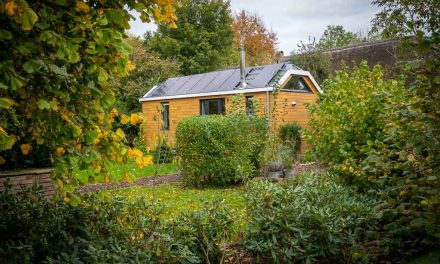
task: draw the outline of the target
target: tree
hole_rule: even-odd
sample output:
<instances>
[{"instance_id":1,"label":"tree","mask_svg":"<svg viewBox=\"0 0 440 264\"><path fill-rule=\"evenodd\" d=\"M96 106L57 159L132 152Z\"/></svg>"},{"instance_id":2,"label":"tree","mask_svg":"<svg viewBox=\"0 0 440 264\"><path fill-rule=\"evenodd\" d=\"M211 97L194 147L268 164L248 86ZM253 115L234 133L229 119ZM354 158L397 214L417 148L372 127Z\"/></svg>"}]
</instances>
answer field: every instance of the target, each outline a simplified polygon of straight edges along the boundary
<instances>
[{"instance_id":1,"label":"tree","mask_svg":"<svg viewBox=\"0 0 440 264\"><path fill-rule=\"evenodd\" d=\"M234 16L232 27L234 31L235 40L234 45L235 49L238 49L241 45L242 40L244 41L246 53L246 63L251 66L269 64L273 62L276 54L276 44L277 38L275 33L266 28L262 20L258 15L250 13L242 9L239 13Z\"/></svg>"},{"instance_id":2,"label":"tree","mask_svg":"<svg viewBox=\"0 0 440 264\"><path fill-rule=\"evenodd\" d=\"M136 37L129 37L128 42L132 48L129 57L135 66L135 67L126 78L116 78L110 83L115 92L117 109L126 114L136 112L140 112L140 105L138 99L150 90L155 85L173 76L177 75L180 66L177 62L160 58L159 56L150 50L140 38Z\"/></svg>"},{"instance_id":3,"label":"tree","mask_svg":"<svg viewBox=\"0 0 440 264\"><path fill-rule=\"evenodd\" d=\"M389 98L389 104L390 114L386 116L387 123L384 129L386 140L379 142L375 149L369 153L369 157L366 161L368 170L372 178L380 180L392 187L393 192L389 192L387 198L395 201L387 207L399 217L399 225L412 226L407 229L416 232L417 238L432 238L435 242L435 237L440 231L440 203L438 194L440 190L440 122L440 25L440 1L427 1L375 0L374 4L382 8L381 12L375 16L373 28L376 32L380 32L384 37L400 37L405 52L416 52L417 59L407 65L410 77L406 88L401 96ZM409 213L400 210L404 204ZM412 228L416 225L417 229Z\"/></svg>"},{"instance_id":4,"label":"tree","mask_svg":"<svg viewBox=\"0 0 440 264\"><path fill-rule=\"evenodd\" d=\"M331 59L329 55L323 52L322 48L316 43L315 39L311 40L310 36L307 44L302 41L298 45L298 51L291 54L291 59L292 63L296 65L305 70L310 71L313 76L314 76L318 83L321 83L330 75L332 70L331 65Z\"/></svg>"},{"instance_id":5,"label":"tree","mask_svg":"<svg viewBox=\"0 0 440 264\"><path fill-rule=\"evenodd\" d=\"M422 1L412 0L408 1L396 0L376 0L372 3L383 9L381 10L373 20L373 26L372 31L376 33L381 33L384 38L391 38L407 36L419 36L424 35L433 36L433 34L439 35L440 19L439 13L440 9L440 2L436 0L428 0Z\"/></svg>"},{"instance_id":6,"label":"tree","mask_svg":"<svg viewBox=\"0 0 440 264\"><path fill-rule=\"evenodd\" d=\"M360 42L360 41L359 37L355 34L351 32L346 31L341 25L328 25L322 36L319 41L318 45L322 48L325 49L329 49L337 47L342 47L355 43Z\"/></svg>"},{"instance_id":7,"label":"tree","mask_svg":"<svg viewBox=\"0 0 440 264\"><path fill-rule=\"evenodd\" d=\"M175 27L174 0L132 1L119 0L109 1L80 1L68 0L48 1L0 0L0 100L0 144L1 156L14 146L19 146L22 155L27 155L39 146L43 146L50 150L50 157L55 166L53 176L64 199L76 205L80 199L73 194L75 184L80 182L72 174L73 168L92 168L96 173L103 173L107 182L112 178L106 169L113 163L123 163L130 157L137 157L136 162L141 166L149 162L141 152L129 149L124 145L125 135L121 129L112 130L115 120L135 125L142 121L138 115L118 117L118 112L114 110L110 111L116 98L108 83L112 76L126 76L131 64L128 57L131 48L125 39L125 30L129 28L130 10L136 10L144 23L153 20ZM0 156L0 165L9 162Z\"/></svg>"},{"instance_id":8,"label":"tree","mask_svg":"<svg viewBox=\"0 0 440 264\"><path fill-rule=\"evenodd\" d=\"M228 62L232 53L233 35L231 24L232 20L230 13L230 5L228 1L214 0L183 0L181 7L177 8L176 14L179 18L177 21L177 29L171 29L162 23L158 25L158 29L151 40L151 46L152 50L157 51L163 59L175 59L181 63L181 67L180 72L185 75L200 73L216 70L225 66Z\"/></svg>"}]
</instances>

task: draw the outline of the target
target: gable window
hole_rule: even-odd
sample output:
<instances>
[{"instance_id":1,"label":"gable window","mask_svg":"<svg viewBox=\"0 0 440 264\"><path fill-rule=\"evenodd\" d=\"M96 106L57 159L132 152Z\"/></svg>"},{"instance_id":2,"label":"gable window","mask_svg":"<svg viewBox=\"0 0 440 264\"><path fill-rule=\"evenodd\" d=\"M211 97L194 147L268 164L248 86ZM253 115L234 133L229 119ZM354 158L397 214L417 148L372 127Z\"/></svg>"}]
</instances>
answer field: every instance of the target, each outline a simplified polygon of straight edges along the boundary
<instances>
[{"instance_id":1,"label":"gable window","mask_svg":"<svg viewBox=\"0 0 440 264\"><path fill-rule=\"evenodd\" d=\"M169 102L163 102L161 103L162 111L162 129L164 130L168 130L170 129L169 114Z\"/></svg>"},{"instance_id":2,"label":"gable window","mask_svg":"<svg viewBox=\"0 0 440 264\"><path fill-rule=\"evenodd\" d=\"M300 76L292 76L285 86L281 89L286 90L297 91L308 92L312 92L311 89L305 80L304 77Z\"/></svg>"},{"instance_id":3,"label":"gable window","mask_svg":"<svg viewBox=\"0 0 440 264\"><path fill-rule=\"evenodd\" d=\"M246 115L249 116L253 116L254 114L254 105L253 96L246 96Z\"/></svg>"},{"instance_id":4,"label":"gable window","mask_svg":"<svg viewBox=\"0 0 440 264\"><path fill-rule=\"evenodd\" d=\"M206 99L200 100L200 115L205 115L224 114L225 110L225 99L223 98L218 98L214 99Z\"/></svg>"}]
</instances>

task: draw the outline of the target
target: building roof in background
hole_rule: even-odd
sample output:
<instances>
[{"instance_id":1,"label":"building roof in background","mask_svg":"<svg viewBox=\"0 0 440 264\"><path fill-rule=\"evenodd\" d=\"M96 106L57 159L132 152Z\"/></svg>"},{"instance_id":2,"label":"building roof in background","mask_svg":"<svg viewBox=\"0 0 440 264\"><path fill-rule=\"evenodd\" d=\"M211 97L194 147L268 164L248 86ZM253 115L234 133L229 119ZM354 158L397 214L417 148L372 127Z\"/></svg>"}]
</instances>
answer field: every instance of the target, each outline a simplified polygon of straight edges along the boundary
<instances>
[{"instance_id":1,"label":"building roof in background","mask_svg":"<svg viewBox=\"0 0 440 264\"><path fill-rule=\"evenodd\" d=\"M240 83L240 68L234 68L232 69L228 69L193 75L170 78L164 82L159 84L151 89L143 98L149 98L197 94L223 92L228 92L237 90ZM281 76L289 70L302 70L295 65L288 63L280 63L278 64L266 65L246 68L246 81L247 85L244 90L248 91L253 89L270 87L277 80L276 76Z\"/></svg>"}]
</instances>

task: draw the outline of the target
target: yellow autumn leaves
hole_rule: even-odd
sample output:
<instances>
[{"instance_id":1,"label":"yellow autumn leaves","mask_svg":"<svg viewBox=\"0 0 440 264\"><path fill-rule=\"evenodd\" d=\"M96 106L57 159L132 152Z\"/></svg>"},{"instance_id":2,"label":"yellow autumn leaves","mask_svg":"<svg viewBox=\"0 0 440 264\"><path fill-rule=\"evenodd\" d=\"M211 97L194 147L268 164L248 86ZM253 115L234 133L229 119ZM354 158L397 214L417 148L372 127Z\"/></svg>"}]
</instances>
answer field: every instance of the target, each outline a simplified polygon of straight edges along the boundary
<instances>
[{"instance_id":1,"label":"yellow autumn leaves","mask_svg":"<svg viewBox=\"0 0 440 264\"><path fill-rule=\"evenodd\" d=\"M14 19L17 24L21 24L22 29L26 31L31 30L36 22L37 22L38 18L37 14L31 9L26 1L17 1L11 0L13 1L7 1L4 6L4 10L7 15L14 18Z\"/></svg>"},{"instance_id":2,"label":"yellow autumn leaves","mask_svg":"<svg viewBox=\"0 0 440 264\"><path fill-rule=\"evenodd\" d=\"M141 116L137 115L139 114L134 113L133 115L132 113L130 117L126 115L122 114L121 117L121 124L125 125L129 123L134 126L137 125L143 121ZM112 111L112 113L114 109L115 110L114 108Z\"/></svg>"},{"instance_id":3,"label":"yellow autumn leaves","mask_svg":"<svg viewBox=\"0 0 440 264\"><path fill-rule=\"evenodd\" d=\"M129 158L134 158L136 163L139 168L144 168L142 167L148 166L153 164L153 159L152 155L143 156L143 152L138 149L134 148L134 149L129 148L127 154Z\"/></svg>"},{"instance_id":4,"label":"yellow autumn leaves","mask_svg":"<svg viewBox=\"0 0 440 264\"><path fill-rule=\"evenodd\" d=\"M76 8L74 8L78 11L85 12L83 13L88 13L90 10L90 8L85 2L81 1L76 1L76 6L75 4Z\"/></svg>"}]
</instances>

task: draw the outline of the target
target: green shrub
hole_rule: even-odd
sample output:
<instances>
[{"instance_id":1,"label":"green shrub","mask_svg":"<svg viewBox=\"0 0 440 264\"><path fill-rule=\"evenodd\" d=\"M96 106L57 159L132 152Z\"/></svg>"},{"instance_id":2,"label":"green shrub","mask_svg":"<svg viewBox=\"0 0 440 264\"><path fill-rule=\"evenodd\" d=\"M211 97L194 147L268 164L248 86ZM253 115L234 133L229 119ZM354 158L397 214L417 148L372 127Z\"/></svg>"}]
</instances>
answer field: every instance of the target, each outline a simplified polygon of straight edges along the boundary
<instances>
[{"instance_id":1,"label":"green shrub","mask_svg":"<svg viewBox=\"0 0 440 264\"><path fill-rule=\"evenodd\" d=\"M283 144L287 146L292 150L292 154L296 157L299 155L301 148L301 127L296 123L288 123L280 126L279 133L280 138Z\"/></svg>"},{"instance_id":2,"label":"green shrub","mask_svg":"<svg viewBox=\"0 0 440 264\"><path fill-rule=\"evenodd\" d=\"M153 154L153 160L155 164L171 163L173 161L174 155L175 157L174 151L168 144L166 141L164 141L156 147L155 151Z\"/></svg>"},{"instance_id":3,"label":"green shrub","mask_svg":"<svg viewBox=\"0 0 440 264\"><path fill-rule=\"evenodd\" d=\"M260 155L264 148L267 132L267 122L263 118L255 117L247 117L243 115L232 114L225 116L202 116L192 117L180 122L176 130L176 139L177 151L181 161L182 176L185 183L192 186L199 186L214 185L219 186L242 180L248 177L252 177L258 170L260 166Z\"/></svg>"},{"instance_id":4,"label":"green shrub","mask_svg":"<svg viewBox=\"0 0 440 264\"><path fill-rule=\"evenodd\" d=\"M4 263L39 263L43 262L54 263L205 263L209 261L216 264L221 257L219 245L227 239L231 229L231 218L229 213L219 201L208 204L198 211L184 213L171 220L165 221L162 216L163 209L140 199L128 201L119 197L97 197L96 195L84 197L83 202L75 207L67 203L58 201L49 201L37 192L27 191L25 197L21 198L6 192L0 193L0 237L0 260Z\"/></svg>"},{"instance_id":5,"label":"green shrub","mask_svg":"<svg viewBox=\"0 0 440 264\"><path fill-rule=\"evenodd\" d=\"M404 90L404 79L384 81L381 66L375 66L371 71L364 60L351 71L347 69L337 72L335 76L328 79L322 85L325 92L315 104L309 106L310 127L306 132L307 139L313 147L313 151L316 157L351 180L359 180L363 178L361 162L367 157L367 152L384 140L384 128L386 121L383 117L388 110L388 103L390 99Z\"/></svg>"},{"instance_id":6,"label":"green shrub","mask_svg":"<svg viewBox=\"0 0 440 264\"><path fill-rule=\"evenodd\" d=\"M378 202L374 199L357 193L350 188L334 182L336 177L328 174L320 175L311 173L299 175L280 185L262 181L258 182L251 182L246 197L247 212L249 217L244 234L243 244L244 248L252 253L261 260L269 259L276 263L292 263L301 262L308 263L324 259L329 263L333 262L338 263L343 262L341 255L348 261L354 255L359 257L363 254L350 251L357 238L364 235L364 230L370 230L375 226L373 206Z\"/></svg>"}]
</instances>

